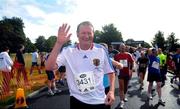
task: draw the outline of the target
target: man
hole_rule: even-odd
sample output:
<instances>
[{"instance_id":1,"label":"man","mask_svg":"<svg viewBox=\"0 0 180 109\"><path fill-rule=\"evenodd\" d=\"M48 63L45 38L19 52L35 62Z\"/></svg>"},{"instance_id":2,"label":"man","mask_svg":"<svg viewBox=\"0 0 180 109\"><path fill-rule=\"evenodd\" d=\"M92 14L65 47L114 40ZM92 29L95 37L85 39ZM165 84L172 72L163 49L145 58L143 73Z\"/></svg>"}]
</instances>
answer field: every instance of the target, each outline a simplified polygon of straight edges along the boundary
<instances>
[{"instance_id":1,"label":"man","mask_svg":"<svg viewBox=\"0 0 180 109\"><path fill-rule=\"evenodd\" d=\"M173 57L173 60L175 64L175 69L174 73L175 71L175 76L171 79L171 83L173 83L173 79L179 78L179 85L178 83L179 87L180 90L180 47L176 49L176 53Z\"/></svg>"},{"instance_id":2,"label":"man","mask_svg":"<svg viewBox=\"0 0 180 109\"><path fill-rule=\"evenodd\" d=\"M112 65L109 60L107 53L100 45L93 43L94 34L94 30L93 26L90 22L87 21L80 23L77 28L77 35L79 42L79 43L73 46L65 47L59 55L59 53L63 45L64 44L68 41L69 41L71 34L69 34L70 25L64 24L59 28L57 40L53 49L47 61L46 66L46 70L50 70L57 69L62 65L66 65L66 75L70 93L70 109L107 109L107 105L111 105L115 99L114 94L114 88L115 76L114 71ZM110 82L110 88L108 94L106 95L104 90L103 83L103 77L106 72L109 74Z\"/></svg>"},{"instance_id":3,"label":"man","mask_svg":"<svg viewBox=\"0 0 180 109\"><path fill-rule=\"evenodd\" d=\"M166 77L167 71L167 66L166 62L167 58L166 60L167 56L163 53L161 48L159 48L158 51L158 56L160 60L160 70L162 83L161 86L162 88L165 84Z\"/></svg>"},{"instance_id":4,"label":"man","mask_svg":"<svg viewBox=\"0 0 180 109\"><path fill-rule=\"evenodd\" d=\"M0 71L2 71L2 77L3 77L2 81L3 79L2 84L2 90L3 94L9 94L10 90L10 85L11 75L11 71L13 64L13 62L11 58L8 53L9 53L9 48L7 46L3 46L2 50L3 50L0 54L0 64L1 68L0 66Z\"/></svg>"},{"instance_id":5,"label":"man","mask_svg":"<svg viewBox=\"0 0 180 109\"><path fill-rule=\"evenodd\" d=\"M159 99L159 102L157 102L163 105L165 105L165 103L161 98L162 93L161 88L161 81L160 66L160 60L158 56L157 58L157 51L156 49L152 49L152 53L148 56L149 58L148 73L147 81L149 82L148 89L148 100L151 99L152 101L151 89L152 91L153 82L156 81L157 85L157 91Z\"/></svg>"},{"instance_id":6,"label":"man","mask_svg":"<svg viewBox=\"0 0 180 109\"><path fill-rule=\"evenodd\" d=\"M115 49L114 49L113 45L109 45L108 48L110 58L114 58L115 55L119 53L119 51Z\"/></svg>"},{"instance_id":7,"label":"man","mask_svg":"<svg viewBox=\"0 0 180 109\"><path fill-rule=\"evenodd\" d=\"M119 69L120 73L118 77L119 81L119 86L120 102L120 108L123 108L124 106L124 102L127 102L128 101L126 97L125 98L128 88L128 84L132 74L132 69L134 65L134 59L133 59L131 54L127 52L125 52L126 50L126 46L123 44L121 44L120 47L120 53L115 55L114 58L114 60L119 62L123 64L123 69Z\"/></svg>"},{"instance_id":8,"label":"man","mask_svg":"<svg viewBox=\"0 0 180 109\"><path fill-rule=\"evenodd\" d=\"M39 67L38 60L39 55L38 54L38 50L36 48L35 52L32 53L32 65L30 71L30 75L31 75L35 67L36 66L38 70L39 74L41 74L41 71Z\"/></svg>"},{"instance_id":9,"label":"man","mask_svg":"<svg viewBox=\"0 0 180 109\"><path fill-rule=\"evenodd\" d=\"M141 51L141 58L140 56L137 60L138 68L138 74L140 78L140 90L143 89L143 85L145 85L143 83L146 72L147 67L149 63L149 61L147 57L145 56L145 52L143 51Z\"/></svg>"}]
</instances>

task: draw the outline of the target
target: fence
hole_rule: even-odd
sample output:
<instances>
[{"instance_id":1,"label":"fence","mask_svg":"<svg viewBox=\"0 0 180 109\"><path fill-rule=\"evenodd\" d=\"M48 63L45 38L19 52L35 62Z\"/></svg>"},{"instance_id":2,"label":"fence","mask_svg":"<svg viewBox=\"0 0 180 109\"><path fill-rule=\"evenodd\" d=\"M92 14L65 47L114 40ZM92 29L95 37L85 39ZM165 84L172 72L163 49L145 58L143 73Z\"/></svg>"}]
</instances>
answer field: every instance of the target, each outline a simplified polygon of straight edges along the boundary
<instances>
[{"instance_id":1,"label":"fence","mask_svg":"<svg viewBox=\"0 0 180 109\"><path fill-rule=\"evenodd\" d=\"M18 74L18 70L14 68L13 69L9 74L5 72L0 72L0 108L4 107L11 104L15 102L16 89L17 90L19 88L23 88L25 92L25 96L26 96L30 93L46 85L47 79L46 72L45 74L44 68L40 70L44 71L40 75L35 68L33 75L32 73L32 75L29 74L30 69L29 68L25 68L25 72ZM26 72L27 74L27 78L23 78L25 77L24 73Z\"/></svg>"}]
</instances>

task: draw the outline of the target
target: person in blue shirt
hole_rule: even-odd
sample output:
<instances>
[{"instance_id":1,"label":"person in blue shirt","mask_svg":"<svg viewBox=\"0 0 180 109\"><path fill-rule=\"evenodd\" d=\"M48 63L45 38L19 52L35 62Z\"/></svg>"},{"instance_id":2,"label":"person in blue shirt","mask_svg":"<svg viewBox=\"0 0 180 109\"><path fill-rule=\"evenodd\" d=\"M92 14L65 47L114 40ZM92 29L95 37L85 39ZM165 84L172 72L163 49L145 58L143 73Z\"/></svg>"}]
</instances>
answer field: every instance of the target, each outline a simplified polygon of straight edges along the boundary
<instances>
[{"instance_id":1,"label":"person in blue shirt","mask_svg":"<svg viewBox=\"0 0 180 109\"><path fill-rule=\"evenodd\" d=\"M162 94L161 87L161 83L162 79L161 81L160 66L160 60L158 56L157 58L157 51L156 49L152 49L152 52L149 56L148 54L149 60L148 70L148 74L147 81L149 82L148 89L148 100L151 99L152 101L151 89L152 91L153 82L156 81L157 85L157 91L159 99L159 102L157 102L163 105L165 105L165 103L161 98Z\"/></svg>"}]
</instances>

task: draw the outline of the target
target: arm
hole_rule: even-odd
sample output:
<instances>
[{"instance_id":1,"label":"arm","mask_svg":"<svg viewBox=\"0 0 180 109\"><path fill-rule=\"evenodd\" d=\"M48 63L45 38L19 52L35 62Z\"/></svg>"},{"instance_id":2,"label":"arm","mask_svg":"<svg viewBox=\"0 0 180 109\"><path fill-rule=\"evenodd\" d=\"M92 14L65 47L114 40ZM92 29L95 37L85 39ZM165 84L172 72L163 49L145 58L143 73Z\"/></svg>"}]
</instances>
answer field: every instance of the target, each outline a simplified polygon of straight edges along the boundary
<instances>
[{"instance_id":1,"label":"arm","mask_svg":"<svg viewBox=\"0 0 180 109\"><path fill-rule=\"evenodd\" d=\"M112 64L118 69L122 69L123 68L123 64L119 63L119 62L112 59Z\"/></svg>"},{"instance_id":2,"label":"arm","mask_svg":"<svg viewBox=\"0 0 180 109\"><path fill-rule=\"evenodd\" d=\"M108 74L110 83L110 88L105 101L106 105L112 105L112 104L115 100L114 92L115 90L115 73L113 72Z\"/></svg>"},{"instance_id":3,"label":"arm","mask_svg":"<svg viewBox=\"0 0 180 109\"><path fill-rule=\"evenodd\" d=\"M58 68L57 63L56 65L56 60L60 50L64 44L65 43L69 41L70 39L71 34L68 33L70 28L71 27L66 25L68 24L64 24L61 26L60 27L58 31L58 36L54 47L53 48L53 49L50 54L46 62L45 66L46 70L53 70Z\"/></svg>"}]
</instances>

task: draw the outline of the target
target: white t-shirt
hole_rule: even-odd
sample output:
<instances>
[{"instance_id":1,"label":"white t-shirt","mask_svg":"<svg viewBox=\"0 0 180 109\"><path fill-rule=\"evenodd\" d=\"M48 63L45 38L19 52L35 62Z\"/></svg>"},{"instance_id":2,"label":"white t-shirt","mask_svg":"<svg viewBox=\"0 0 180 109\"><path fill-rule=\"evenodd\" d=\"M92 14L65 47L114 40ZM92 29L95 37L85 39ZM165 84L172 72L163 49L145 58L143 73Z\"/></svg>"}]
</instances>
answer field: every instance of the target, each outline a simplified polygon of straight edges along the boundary
<instances>
[{"instance_id":1,"label":"white t-shirt","mask_svg":"<svg viewBox=\"0 0 180 109\"><path fill-rule=\"evenodd\" d=\"M37 52L33 52L32 55L32 62L38 62L38 53Z\"/></svg>"},{"instance_id":2,"label":"white t-shirt","mask_svg":"<svg viewBox=\"0 0 180 109\"><path fill-rule=\"evenodd\" d=\"M13 62L8 53L6 52L1 52L0 55L0 68L1 68L7 71L6 69L8 69L10 71L12 67L13 63Z\"/></svg>"},{"instance_id":3,"label":"white t-shirt","mask_svg":"<svg viewBox=\"0 0 180 109\"><path fill-rule=\"evenodd\" d=\"M62 51L60 55L58 55L57 60L58 61L56 61L59 67L62 65L65 65L66 67L67 82L69 87L70 92L70 96L74 96L77 99L85 103L90 104L104 104L105 102L106 95L105 95L103 83L103 78L104 74L114 72L114 70L111 62L109 58L108 57L108 53L109 52L105 51L104 47L98 44L93 44L93 46L91 49L87 50L83 50L79 49L78 45L68 46L70 47L65 47ZM78 86L76 83L76 79L75 75L82 73L86 73L84 72L88 73L90 72L93 74L92 81L94 77L95 86L95 90L92 91L87 93L81 93L78 88Z\"/></svg>"}]
</instances>

